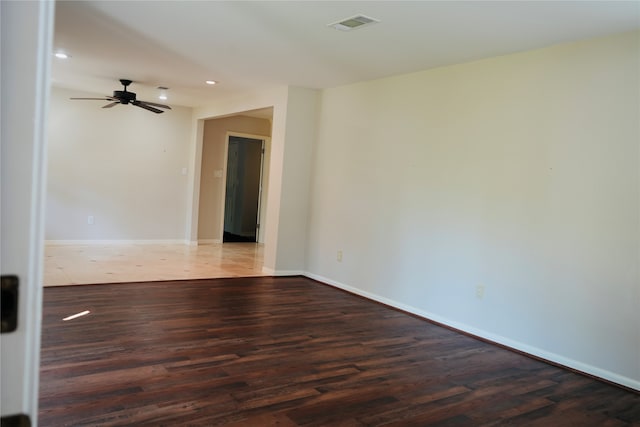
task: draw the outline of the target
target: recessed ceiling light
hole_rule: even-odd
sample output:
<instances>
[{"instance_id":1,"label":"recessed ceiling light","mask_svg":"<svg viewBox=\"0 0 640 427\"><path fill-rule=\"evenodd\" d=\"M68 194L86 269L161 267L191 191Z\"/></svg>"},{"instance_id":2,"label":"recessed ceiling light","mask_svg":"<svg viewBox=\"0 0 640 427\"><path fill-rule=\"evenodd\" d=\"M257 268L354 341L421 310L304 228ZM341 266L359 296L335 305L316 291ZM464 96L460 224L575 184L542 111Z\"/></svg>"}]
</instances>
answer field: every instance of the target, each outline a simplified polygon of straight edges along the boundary
<instances>
[{"instance_id":1,"label":"recessed ceiling light","mask_svg":"<svg viewBox=\"0 0 640 427\"><path fill-rule=\"evenodd\" d=\"M67 59L71 56L63 52L57 52L54 54L56 58L63 59Z\"/></svg>"},{"instance_id":2,"label":"recessed ceiling light","mask_svg":"<svg viewBox=\"0 0 640 427\"><path fill-rule=\"evenodd\" d=\"M217 84L217 82L212 80L208 80L204 82L209 85L213 85Z\"/></svg>"},{"instance_id":3,"label":"recessed ceiling light","mask_svg":"<svg viewBox=\"0 0 640 427\"><path fill-rule=\"evenodd\" d=\"M341 31L350 31L368 25L374 24L380 22L379 20L367 16L361 15L355 15L357 16L350 17L334 23L328 24L328 26Z\"/></svg>"}]
</instances>

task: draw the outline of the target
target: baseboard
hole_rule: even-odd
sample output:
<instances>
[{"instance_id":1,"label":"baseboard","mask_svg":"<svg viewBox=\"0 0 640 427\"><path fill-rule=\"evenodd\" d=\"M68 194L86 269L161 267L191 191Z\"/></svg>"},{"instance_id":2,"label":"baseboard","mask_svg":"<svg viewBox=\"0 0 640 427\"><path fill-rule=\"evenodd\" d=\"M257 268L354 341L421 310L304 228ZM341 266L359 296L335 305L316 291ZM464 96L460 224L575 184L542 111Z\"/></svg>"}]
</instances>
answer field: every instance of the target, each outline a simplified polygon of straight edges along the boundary
<instances>
[{"instance_id":1,"label":"baseboard","mask_svg":"<svg viewBox=\"0 0 640 427\"><path fill-rule=\"evenodd\" d=\"M222 240L220 239L198 239L197 243L195 244L199 245L214 244L218 244L222 243Z\"/></svg>"},{"instance_id":2,"label":"baseboard","mask_svg":"<svg viewBox=\"0 0 640 427\"><path fill-rule=\"evenodd\" d=\"M272 276L295 276L306 275L306 272L298 270L276 270L266 267L262 266L262 272L267 275Z\"/></svg>"},{"instance_id":3,"label":"baseboard","mask_svg":"<svg viewBox=\"0 0 640 427\"><path fill-rule=\"evenodd\" d=\"M81 245L145 245L150 244L171 245L175 244L188 245L192 243L183 239L170 239L156 240L150 239L152 240L45 240L45 245L48 246Z\"/></svg>"},{"instance_id":4,"label":"baseboard","mask_svg":"<svg viewBox=\"0 0 640 427\"><path fill-rule=\"evenodd\" d=\"M274 270L276 271L272 274L275 276L304 276L306 273L304 271L296 270Z\"/></svg>"},{"instance_id":5,"label":"baseboard","mask_svg":"<svg viewBox=\"0 0 640 427\"><path fill-rule=\"evenodd\" d=\"M630 378L544 350L458 322L443 317L387 298L336 281L313 273L305 272L303 275L309 278L366 298L398 309L476 337L514 350L557 365L634 390L640 391L640 381Z\"/></svg>"}]
</instances>

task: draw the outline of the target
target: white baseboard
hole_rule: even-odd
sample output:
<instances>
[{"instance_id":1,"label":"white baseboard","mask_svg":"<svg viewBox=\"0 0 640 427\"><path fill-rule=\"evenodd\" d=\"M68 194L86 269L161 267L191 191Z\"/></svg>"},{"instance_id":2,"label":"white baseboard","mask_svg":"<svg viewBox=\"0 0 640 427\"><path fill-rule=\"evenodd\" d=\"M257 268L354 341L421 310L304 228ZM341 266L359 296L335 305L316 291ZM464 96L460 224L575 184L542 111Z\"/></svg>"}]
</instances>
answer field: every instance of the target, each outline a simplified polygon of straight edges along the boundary
<instances>
[{"instance_id":1,"label":"white baseboard","mask_svg":"<svg viewBox=\"0 0 640 427\"><path fill-rule=\"evenodd\" d=\"M263 266L262 268L262 272L267 275L272 276L290 276L307 275L307 273L303 271L297 270L276 270Z\"/></svg>"},{"instance_id":2,"label":"white baseboard","mask_svg":"<svg viewBox=\"0 0 640 427\"><path fill-rule=\"evenodd\" d=\"M145 245L149 244L170 245L178 244L185 245L189 245L192 243L183 239L160 239L156 240L150 239L152 240L45 240L45 245L48 246L81 245Z\"/></svg>"},{"instance_id":3,"label":"white baseboard","mask_svg":"<svg viewBox=\"0 0 640 427\"><path fill-rule=\"evenodd\" d=\"M504 337L458 322L450 320L435 314L359 289L313 273L305 272L304 276L346 291L390 306L432 321L439 323L475 336L510 348L586 374L606 380L635 390L640 391L640 381L635 380L603 369L587 364Z\"/></svg>"},{"instance_id":4,"label":"white baseboard","mask_svg":"<svg viewBox=\"0 0 640 427\"><path fill-rule=\"evenodd\" d=\"M220 239L197 239L199 240L195 243L198 245L214 244L218 244L222 243L222 240Z\"/></svg>"},{"instance_id":5,"label":"white baseboard","mask_svg":"<svg viewBox=\"0 0 640 427\"><path fill-rule=\"evenodd\" d=\"M277 270L272 274L275 276L293 276L306 275L306 272L298 270Z\"/></svg>"}]
</instances>

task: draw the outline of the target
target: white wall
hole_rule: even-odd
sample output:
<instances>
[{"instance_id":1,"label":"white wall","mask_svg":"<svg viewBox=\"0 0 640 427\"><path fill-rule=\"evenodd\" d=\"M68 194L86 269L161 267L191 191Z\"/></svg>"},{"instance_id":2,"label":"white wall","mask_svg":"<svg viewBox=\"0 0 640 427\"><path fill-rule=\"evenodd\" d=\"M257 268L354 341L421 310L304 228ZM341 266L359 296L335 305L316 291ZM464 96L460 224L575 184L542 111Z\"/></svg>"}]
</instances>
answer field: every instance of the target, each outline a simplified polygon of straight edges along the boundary
<instances>
[{"instance_id":1,"label":"white wall","mask_svg":"<svg viewBox=\"0 0 640 427\"><path fill-rule=\"evenodd\" d=\"M326 90L322 94L312 189L307 266L310 275L466 330L640 390L639 157L639 32L612 37L566 45ZM476 285L485 285L484 299L476 298ZM343 262L337 262L336 251L343 250Z\"/></svg>"},{"instance_id":2,"label":"white wall","mask_svg":"<svg viewBox=\"0 0 640 427\"><path fill-rule=\"evenodd\" d=\"M191 108L175 107L162 114L155 114L133 106L118 105L109 109L100 108L107 102L68 100L69 97L95 97L95 94L80 93L54 87L52 91L49 119L49 142L48 187L46 214L46 240L184 240L187 206L188 176L182 174L182 168L188 167L189 150L191 141ZM87 216L94 216L94 225L88 225Z\"/></svg>"},{"instance_id":3,"label":"white wall","mask_svg":"<svg viewBox=\"0 0 640 427\"><path fill-rule=\"evenodd\" d=\"M147 112L136 117L153 123L143 132L128 110L108 125L105 111L89 102L64 100L70 93L54 89L51 144L57 154L49 166L58 173L50 178L48 239L180 239L183 229L190 240L197 240L199 183L204 120L273 106L272 143L265 237L265 271L277 274L306 271L308 275L563 364L640 389L640 262L638 37L637 33L538 50L322 91L282 87L213 101L209 106L184 113L185 122L170 124ZM476 285L485 286L484 299L476 298ZM95 215L96 226L86 226L86 215ZM100 198L109 176L117 179ZM116 136L119 127L138 137ZM188 180L178 173L188 163ZM343 262L336 262L336 251L343 250ZM104 216L115 219L102 227ZM72 209L60 210L61 200ZM101 180L90 180L99 171Z\"/></svg>"},{"instance_id":4,"label":"white wall","mask_svg":"<svg viewBox=\"0 0 640 427\"><path fill-rule=\"evenodd\" d=\"M282 190L279 221L281 225L278 229L278 257L276 267L276 272L303 272L306 260L306 251L308 244L308 221L311 189L310 185L313 149L316 139L316 128L319 99L318 90L290 87L288 92L286 124L286 142L282 167Z\"/></svg>"}]
</instances>

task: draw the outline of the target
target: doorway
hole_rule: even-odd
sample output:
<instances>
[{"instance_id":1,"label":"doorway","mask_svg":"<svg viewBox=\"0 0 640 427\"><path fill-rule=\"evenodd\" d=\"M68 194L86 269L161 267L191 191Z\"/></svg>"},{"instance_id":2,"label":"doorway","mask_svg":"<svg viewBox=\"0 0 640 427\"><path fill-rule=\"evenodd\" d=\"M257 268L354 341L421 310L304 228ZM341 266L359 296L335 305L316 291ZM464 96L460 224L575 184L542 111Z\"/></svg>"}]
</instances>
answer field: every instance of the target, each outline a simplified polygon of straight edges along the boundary
<instances>
[{"instance_id":1,"label":"doorway","mask_svg":"<svg viewBox=\"0 0 640 427\"><path fill-rule=\"evenodd\" d=\"M257 242L260 225L260 205L264 157L265 140L229 135L227 147L227 159L224 207L223 242Z\"/></svg>"},{"instance_id":2,"label":"doorway","mask_svg":"<svg viewBox=\"0 0 640 427\"><path fill-rule=\"evenodd\" d=\"M229 143L230 137L241 137L247 139L264 141L264 155L261 188L259 219L260 227L258 231L257 242L264 243L266 226L269 220L266 209L269 190L269 176L271 121L265 114L272 114L271 109L259 116L250 116L251 111L240 115L202 120L202 141L200 157L200 173L196 178L200 183L197 196L196 208L198 212L196 232L198 244L223 244L223 239L225 220L225 200Z\"/></svg>"}]
</instances>

